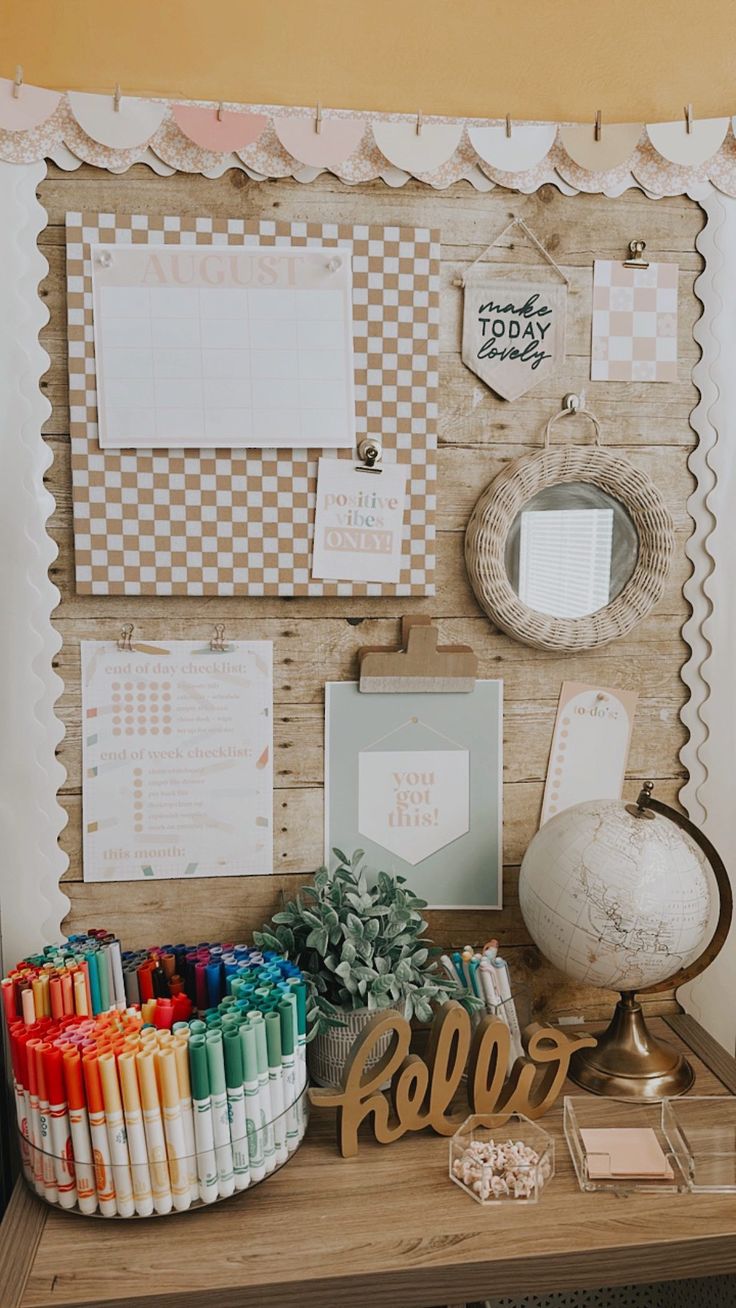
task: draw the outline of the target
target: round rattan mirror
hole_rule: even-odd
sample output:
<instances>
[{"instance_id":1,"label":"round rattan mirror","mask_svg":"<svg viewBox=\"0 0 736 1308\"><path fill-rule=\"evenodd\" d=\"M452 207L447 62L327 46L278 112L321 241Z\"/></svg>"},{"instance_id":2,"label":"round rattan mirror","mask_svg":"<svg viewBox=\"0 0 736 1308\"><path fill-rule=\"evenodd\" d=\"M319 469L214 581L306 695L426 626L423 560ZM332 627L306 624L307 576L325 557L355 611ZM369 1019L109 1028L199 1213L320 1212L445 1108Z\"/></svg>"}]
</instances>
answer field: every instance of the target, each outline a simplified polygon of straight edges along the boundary
<instances>
[{"instance_id":1,"label":"round rattan mirror","mask_svg":"<svg viewBox=\"0 0 736 1308\"><path fill-rule=\"evenodd\" d=\"M492 622L516 640L539 649L575 651L602 645L628 633L661 597L674 546L672 519L656 487L640 468L600 447L600 427L593 413L581 408L576 396L566 396L560 413L547 424L544 450L515 461L503 469L478 499L467 527L465 543L466 566L477 600ZM549 446L550 431L557 418L577 413L590 419L595 431L595 447Z\"/></svg>"}]
</instances>

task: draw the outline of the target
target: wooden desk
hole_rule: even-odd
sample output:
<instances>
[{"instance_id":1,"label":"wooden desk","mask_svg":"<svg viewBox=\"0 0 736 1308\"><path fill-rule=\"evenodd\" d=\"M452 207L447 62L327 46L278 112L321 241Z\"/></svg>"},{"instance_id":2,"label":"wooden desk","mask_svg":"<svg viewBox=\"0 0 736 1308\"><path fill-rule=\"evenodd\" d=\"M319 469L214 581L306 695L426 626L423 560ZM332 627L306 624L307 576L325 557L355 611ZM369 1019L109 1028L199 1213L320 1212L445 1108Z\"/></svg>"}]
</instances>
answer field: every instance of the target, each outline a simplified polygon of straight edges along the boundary
<instances>
[{"instance_id":1,"label":"wooden desk","mask_svg":"<svg viewBox=\"0 0 736 1308\"><path fill-rule=\"evenodd\" d=\"M561 1132L561 1104L543 1122L558 1139L557 1175L538 1208L481 1209L447 1180L448 1141L430 1134L409 1136L389 1147L366 1143L355 1160L341 1160L335 1151L333 1114L314 1114L305 1143L287 1167L263 1185L213 1209L156 1220L109 1221L68 1216L41 1203L19 1182L0 1232L0 1308L190 1308L197 1303L229 1308L418 1308L501 1295L634 1283L736 1272L736 1201L728 1196L613 1197L580 1193ZM736 1063L688 1016L655 1020L660 1033L683 1042L695 1056L697 1094L736 1093Z\"/></svg>"}]
</instances>

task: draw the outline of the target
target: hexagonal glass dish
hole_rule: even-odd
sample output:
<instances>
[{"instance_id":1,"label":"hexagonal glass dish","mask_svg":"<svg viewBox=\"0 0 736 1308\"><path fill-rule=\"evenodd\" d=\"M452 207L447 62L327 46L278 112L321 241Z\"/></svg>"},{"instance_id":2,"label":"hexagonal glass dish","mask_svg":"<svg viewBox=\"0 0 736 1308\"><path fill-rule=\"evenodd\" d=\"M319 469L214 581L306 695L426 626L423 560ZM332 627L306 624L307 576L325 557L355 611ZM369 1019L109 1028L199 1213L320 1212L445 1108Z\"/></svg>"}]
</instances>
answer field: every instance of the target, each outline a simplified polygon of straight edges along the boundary
<instances>
[{"instance_id":1,"label":"hexagonal glass dish","mask_svg":"<svg viewBox=\"0 0 736 1308\"><path fill-rule=\"evenodd\" d=\"M554 1175L555 1162L554 1139L541 1127L520 1113L506 1114L476 1114L468 1117L449 1141L449 1178L474 1200L484 1206L510 1202L517 1205L536 1204ZM518 1164L509 1185L498 1185L503 1178L491 1160L473 1163L472 1152L475 1147L491 1145L502 1146L520 1143L534 1151L536 1158ZM470 1166L463 1178L463 1164L466 1160Z\"/></svg>"}]
</instances>

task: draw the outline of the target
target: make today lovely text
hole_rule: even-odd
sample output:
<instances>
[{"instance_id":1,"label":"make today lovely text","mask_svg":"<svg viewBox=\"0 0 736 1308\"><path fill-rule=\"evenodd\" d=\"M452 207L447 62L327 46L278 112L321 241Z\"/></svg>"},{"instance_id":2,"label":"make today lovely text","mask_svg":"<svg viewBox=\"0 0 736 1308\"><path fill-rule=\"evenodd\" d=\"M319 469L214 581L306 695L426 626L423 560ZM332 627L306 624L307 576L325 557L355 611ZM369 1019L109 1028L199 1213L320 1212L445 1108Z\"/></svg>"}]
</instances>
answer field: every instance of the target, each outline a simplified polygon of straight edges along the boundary
<instances>
[{"instance_id":1,"label":"make today lovely text","mask_svg":"<svg viewBox=\"0 0 736 1308\"><path fill-rule=\"evenodd\" d=\"M554 311L548 304L540 303L540 294L536 292L527 295L521 303L505 298L490 299L478 306L477 315L481 338L481 343L477 351L477 358L488 360L516 360L529 365L533 372L546 360L554 356L544 348L545 338L552 324L551 319Z\"/></svg>"}]
</instances>

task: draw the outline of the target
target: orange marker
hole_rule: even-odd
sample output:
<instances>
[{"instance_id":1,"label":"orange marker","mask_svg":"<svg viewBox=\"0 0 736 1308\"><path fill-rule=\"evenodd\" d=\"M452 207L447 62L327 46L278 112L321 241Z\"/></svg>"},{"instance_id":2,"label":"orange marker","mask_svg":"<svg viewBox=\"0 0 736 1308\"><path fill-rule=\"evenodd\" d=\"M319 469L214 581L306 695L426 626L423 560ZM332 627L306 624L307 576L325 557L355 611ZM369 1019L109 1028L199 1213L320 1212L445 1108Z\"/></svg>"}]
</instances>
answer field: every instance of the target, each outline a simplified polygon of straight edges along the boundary
<instances>
[{"instance_id":1,"label":"orange marker","mask_svg":"<svg viewBox=\"0 0 736 1308\"><path fill-rule=\"evenodd\" d=\"M75 1050L68 1050L63 1053L62 1066L68 1106L69 1121L74 1157L79 1209L88 1216L97 1211L97 1201L94 1165L80 1054Z\"/></svg>"},{"instance_id":2,"label":"orange marker","mask_svg":"<svg viewBox=\"0 0 736 1308\"><path fill-rule=\"evenodd\" d=\"M116 1216L117 1207L106 1124L103 1098L96 1052L90 1050L85 1053L82 1059L82 1069L86 1091L89 1125L95 1170L96 1187L99 1200L100 1211L105 1216Z\"/></svg>"}]
</instances>

